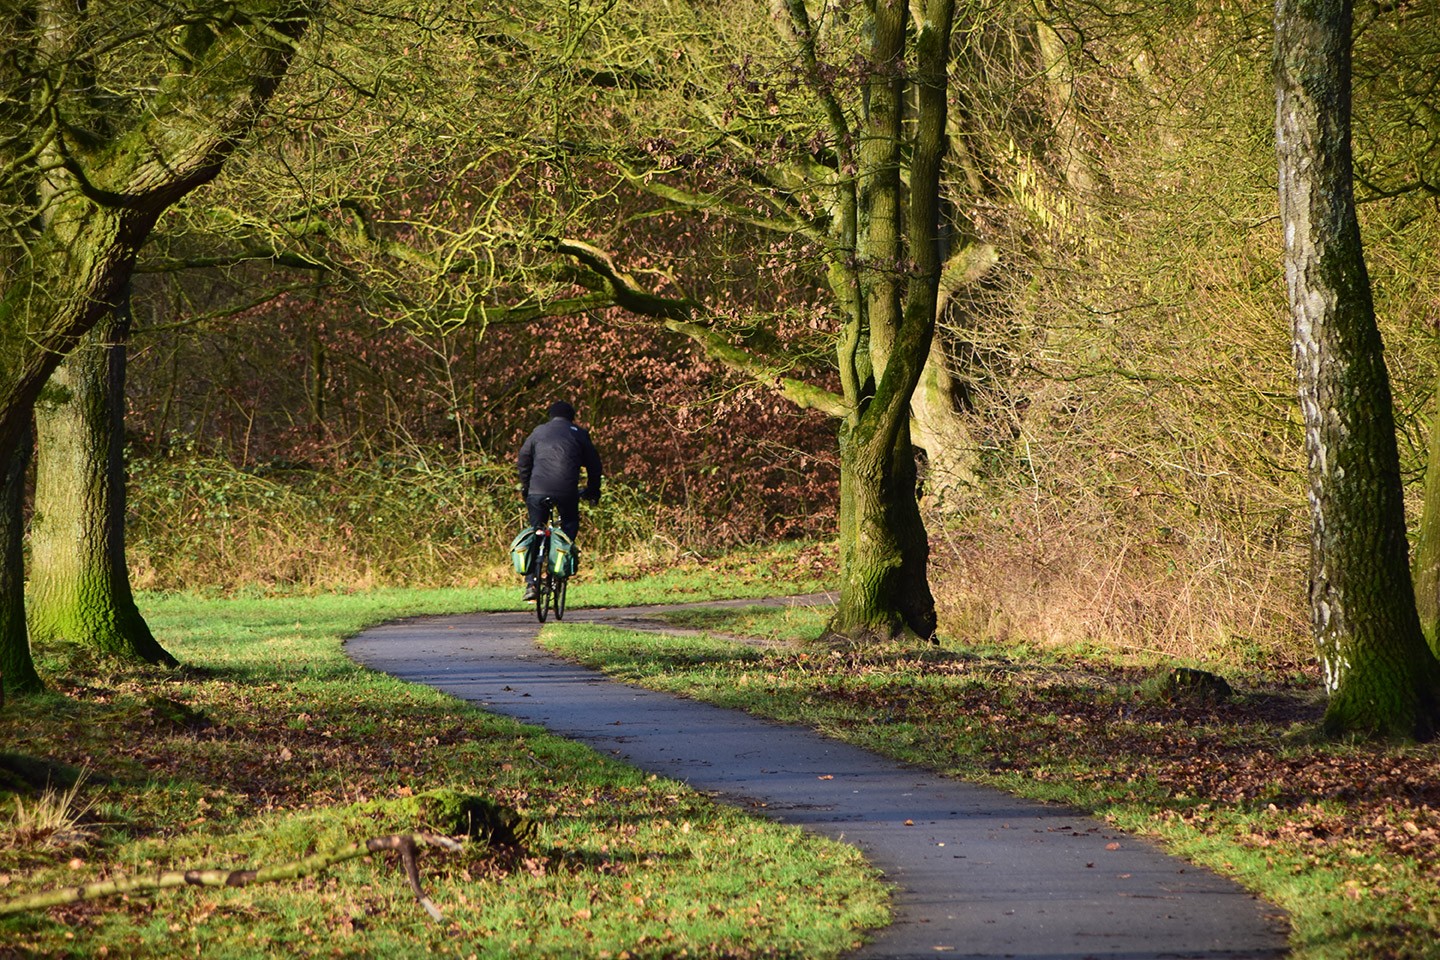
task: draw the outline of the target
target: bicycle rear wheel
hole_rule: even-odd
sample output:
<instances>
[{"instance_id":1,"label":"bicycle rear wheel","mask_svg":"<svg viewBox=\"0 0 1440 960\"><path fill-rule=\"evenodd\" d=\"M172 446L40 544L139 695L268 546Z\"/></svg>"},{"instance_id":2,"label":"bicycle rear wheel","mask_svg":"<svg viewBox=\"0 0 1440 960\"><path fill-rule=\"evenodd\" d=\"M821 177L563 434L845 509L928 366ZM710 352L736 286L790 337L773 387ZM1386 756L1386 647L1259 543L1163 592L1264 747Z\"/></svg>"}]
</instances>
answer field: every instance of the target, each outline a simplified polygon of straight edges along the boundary
<instances>
[{"instance_id":1,"label":"bicycle rear wheel","mask_svg":"<svg viewBox=\"0 0 1440 960\"><path fill-rule=\"evenodd\" d=\"M551 604L554 610L557 621L562 620L565 612L568 581L568 577L558 577L553 580L551 596Z\"/></svg>"},{"instance_id":2,"label":"bicycle rear wheel","mask_svg":"<svg viewBox=\"0 0 1440 960\"><path fill-rule=\"evenodd\" d=\"M554 586L551 572L549 568L548 548L548 542L542 544L536 559L538 566L535 579L536 595L535 608L538 621L543 624L546 620Z\"/></svg>"}]
</instances>

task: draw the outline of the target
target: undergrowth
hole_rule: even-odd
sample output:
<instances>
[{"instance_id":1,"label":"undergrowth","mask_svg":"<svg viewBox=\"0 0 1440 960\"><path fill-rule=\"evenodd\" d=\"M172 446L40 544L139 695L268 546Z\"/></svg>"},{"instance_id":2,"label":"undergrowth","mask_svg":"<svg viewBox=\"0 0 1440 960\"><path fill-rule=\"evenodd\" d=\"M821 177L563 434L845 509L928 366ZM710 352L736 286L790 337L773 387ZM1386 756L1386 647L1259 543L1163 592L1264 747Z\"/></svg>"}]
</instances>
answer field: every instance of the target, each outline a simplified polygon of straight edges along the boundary
<instances>
[{"instance_id":1,"label":"undergrowth","mask_svg":"<svg viewBox=\"0 0 1440 960\"><path fill-rule=\"evenodd\" d=\"M407 457L336 468L282 462L242 469L222 459L188 454L133 461L127 532L133 586L141 590L205 592L367 590L392 587L489 586L508 581L508 544L527 519L512 465L491 461L468 463L444 455ZM663 568L684 558L745 549L745 545L686 533L705 525L703 520L657 502L638 485L608 477L600 505L582 507L581 545L587 565L618 569Z\"/></svg>"}]
</instances>

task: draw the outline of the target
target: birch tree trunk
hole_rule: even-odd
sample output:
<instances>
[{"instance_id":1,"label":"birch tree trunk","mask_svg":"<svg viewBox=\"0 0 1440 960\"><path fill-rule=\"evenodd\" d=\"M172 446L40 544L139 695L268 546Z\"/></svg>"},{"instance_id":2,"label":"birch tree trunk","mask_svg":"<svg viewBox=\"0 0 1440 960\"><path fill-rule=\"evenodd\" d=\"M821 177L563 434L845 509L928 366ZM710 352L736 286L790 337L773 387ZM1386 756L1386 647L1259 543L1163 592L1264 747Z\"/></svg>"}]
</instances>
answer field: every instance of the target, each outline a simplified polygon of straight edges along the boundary
<instances>
[{"instance_id":1,"label":"birch tree trunk","mask_svg":"<svg viewBox=\"0 0 1440 960\"><path fill-rule=\"evenodd\" d=\"M1308 452L1312 525L1310 601L1313 629L1330 698L1325 724L1332 733L1429 738L1440 715L1440 666L1424 641L1408 568L1405 520L1390 389L1354 205L1350 137L1350 63L1352 8L1350 0L1278 0L1276 18L1277 149L1287 288L1293 326L1293 346Z\"/></svg>"}]
</instances>

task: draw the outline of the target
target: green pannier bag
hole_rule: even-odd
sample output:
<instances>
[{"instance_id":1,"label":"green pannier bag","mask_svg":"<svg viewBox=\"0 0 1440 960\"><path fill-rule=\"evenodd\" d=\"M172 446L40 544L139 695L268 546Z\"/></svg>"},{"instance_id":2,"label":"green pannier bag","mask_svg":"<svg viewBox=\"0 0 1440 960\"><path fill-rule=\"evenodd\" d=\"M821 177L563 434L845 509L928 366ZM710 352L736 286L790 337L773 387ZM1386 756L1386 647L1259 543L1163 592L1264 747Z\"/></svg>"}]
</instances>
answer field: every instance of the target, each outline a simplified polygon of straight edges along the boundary
<instances>
[{"instance_id":1,"label":"green pannier bag","mask_svg":"<svg viewBox=\"0 0 1440 960\"><path fill-rule=\"evenodd\" d=\"M573 542L562 532L558 529L551 529L550 564L552 573L556 576L563 577L573 576L577 572L579 559L578 551Z\"/></svg>"},{"instance_id":2,"label":"green pannier bag","mask_svg":"<svg viewBox=\"0 0 1440 960\"><path fill-rule=\"evenodd\" d=\"M513 566L516 573L525 574L529 572L533 548L537 532L533 527L526 527L515 537L510 546L510 552Z\"/></svg>"}]
</instances>

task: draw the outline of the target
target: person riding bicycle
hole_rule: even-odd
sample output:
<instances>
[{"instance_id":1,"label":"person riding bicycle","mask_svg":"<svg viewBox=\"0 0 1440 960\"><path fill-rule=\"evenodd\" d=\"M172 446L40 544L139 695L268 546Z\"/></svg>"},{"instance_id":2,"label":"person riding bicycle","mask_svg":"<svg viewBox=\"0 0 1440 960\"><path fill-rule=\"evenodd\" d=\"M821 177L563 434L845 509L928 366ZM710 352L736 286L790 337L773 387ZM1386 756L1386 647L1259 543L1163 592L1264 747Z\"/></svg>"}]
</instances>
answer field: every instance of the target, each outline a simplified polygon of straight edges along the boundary
<instances>
[{"instance_id":1,"label":"person riding bicycle","mask_svg":"<svg viewBox=\"0 0 1440 960\"><path fill-rule=\"evenodd\" d=\"M573 541L579 530L579 499L584 498L594 503L599 502L602 473L600 457L587 431L574 424L575 408L568 402L556 401L547 408L548 421L533 430L522 445L517 460L521 493L526 505L531 527L542 527L550 515L546 499L552 500L558 513L562 532ZM533 562L526 576L525 601L535 600L535 566ZM580 470L583 466L586 474L586 486L583 491L578 490Z\"/></svg>"}]
</instances>

